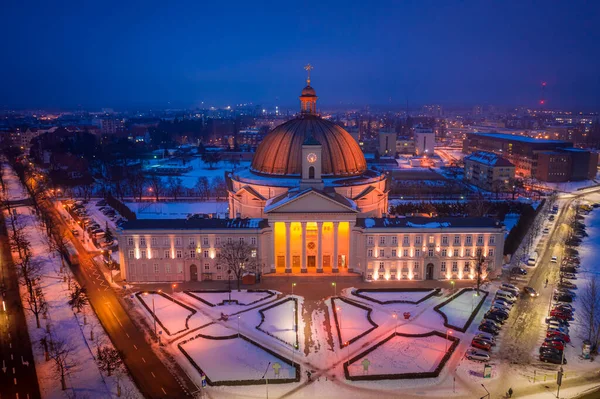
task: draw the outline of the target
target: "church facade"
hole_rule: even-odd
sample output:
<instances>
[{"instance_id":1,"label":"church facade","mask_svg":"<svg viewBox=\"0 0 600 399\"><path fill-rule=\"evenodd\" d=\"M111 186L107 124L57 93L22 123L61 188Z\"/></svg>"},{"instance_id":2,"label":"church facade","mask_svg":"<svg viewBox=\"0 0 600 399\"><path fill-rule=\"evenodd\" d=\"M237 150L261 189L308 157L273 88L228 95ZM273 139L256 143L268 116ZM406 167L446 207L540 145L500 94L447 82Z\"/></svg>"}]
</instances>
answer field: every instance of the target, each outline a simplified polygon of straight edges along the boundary
<instances>
[{"instance_id":1,"label":"church facade","mask_svg":"<svg viewBox=\"0 0 600 399\"><path fill-rule=\"evenodd\" d=\"M120 263L122 276L129 282L163 282L223 280L229 275L216 263L216 257L223 244L237 239L250 245L261 274L304 275L357 274L368 280L470 279L475 277L477 260L484 260L484 274L502 266L504 226L490 218L463 218L387 217L389 181L384 173L368 169L363 153L354 139L341 127L320 117L316 110L317 97L309 79L300 97L301 111L297 117L273 129L258 147L250 168L226 175L229 197L229 219L134 220L127 222L119 232Z\"/></svg>"}]
</instances>

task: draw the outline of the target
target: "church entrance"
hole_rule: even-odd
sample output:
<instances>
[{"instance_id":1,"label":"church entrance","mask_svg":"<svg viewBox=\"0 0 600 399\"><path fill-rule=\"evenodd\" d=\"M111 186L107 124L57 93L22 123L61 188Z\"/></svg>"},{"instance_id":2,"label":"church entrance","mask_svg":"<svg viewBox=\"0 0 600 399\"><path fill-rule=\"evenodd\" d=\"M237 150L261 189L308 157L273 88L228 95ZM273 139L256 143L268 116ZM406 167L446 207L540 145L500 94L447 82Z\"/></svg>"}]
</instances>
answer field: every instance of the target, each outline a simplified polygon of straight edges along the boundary
<instances>
[{"instance_id":1,"label":"church entrance","mask_svg":"<svg viewBox=\"0 0 600 399\"><path fill-rule=\"evenodd\" d=\"M307 266L310 267L316 267L316 256L312 255L309 255L307 258Z\"/></svg>"},{"instance_id":2,"label":"church entrance","mask_svg":"<svg viewBox=\"0 0 600 399\"><path fill-rule=\"evenodd\" d=\"M190 267L190 281L198 281L198 273L197 266L193 264Z\"/></svg>"},{"instance_id":3,"label":"church entrance","mask_svg":"<svg viewBox=\"0 0 600 399\"><path fill-rule=\"evenodd\" d=\"M434 278L433 273L434 275L434 265L431 263L430 262L427 266L426 271L426 280L433 280Z\"/></svg>"}]
</instances>

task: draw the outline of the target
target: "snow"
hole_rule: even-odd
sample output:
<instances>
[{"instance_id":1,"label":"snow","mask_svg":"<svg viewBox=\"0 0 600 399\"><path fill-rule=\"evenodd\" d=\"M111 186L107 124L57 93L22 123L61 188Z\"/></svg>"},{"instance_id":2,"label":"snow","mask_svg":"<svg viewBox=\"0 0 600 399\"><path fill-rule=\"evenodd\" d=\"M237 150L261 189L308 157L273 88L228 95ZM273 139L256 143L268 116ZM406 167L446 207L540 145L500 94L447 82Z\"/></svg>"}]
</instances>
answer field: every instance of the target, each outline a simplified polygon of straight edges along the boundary
<instances>
[{"instance_id":1,"label":"snow","mask_svg":"<svg viewBox=\"0 0 600 399\"><path fill-rule=\"evenodd\" d=\"M296 336L296 314L297 310L295 301L291 300L287 300L280 302L274 307L261 310L264 316L264 320L257 328L263 330L287 343L292 346L297 345Z\"/></svg>"},{"instance_id":2,"label":"snow","mask_svg":"<svg viewBox=\"0 0 600 399\"><path fill-rule=\"evenodd\" d=\"M381 302L396 301L402 301L417 302L428 295L429 295L436 290L432 289L431 290L419 291L395 291L391 292L381 291L372 291L360 292L361 296L376 300Z\"/></svg>"},{"instance_id":3,"label":"snow","mask_svg":"<svg viewBox=\"0 0 600 399\"><path fill-rule=\"evenodd\" d=\"M345 344L360 335L368 331L376 326L369 321L368 316L369 311L336 298L331 299L335 307L334 311L336 312L341 336L341 342Z\"/></svg>"},{"instance_id":4,"label":"snow","mask_svg":"<svg viewBox=\"0 0 600 399\"><path fill-rule=\"evenodd\" d=\"M138 219L185 219L191 214L217 214L218 217L223 218L228 216L228 201L191 201L189 202L125 202L126 206L135 213Z\"/></svg>"},{"instance_id":5,"label":"snow","mask_svg":"<svg viewBox=\"0 0 600 399\"><path fill-rule=\"evenodd\" d=\"M432 222L428 223L420 224L409 222L405 223L408 227L429 228L435 228L450 227L450 223L444 222Z\"/></svg>"},{"instance_id":6,"label":"snow","mask_svg":"<svg viewBox=\"0 0 600 399\"><path fill-rule=\"evenodd\" d=\"M147 306L147 310L149 318L149 322L153 323L153 308L155 312L158 323L166 329L165 333L168 335L176 335L186 330L192 329L201 325L209 323L210 319L188 309L183 306L179 303L174 301L170 297L155 293L145 293L138 296L139 300L144 302Z\"/></svg>"},{"instance_id":7,"label":"snow","mask_svg":"<svg viewBox=\"0 0 600 399\"><path fill-rule=\"evenodd\" d=\"M264 300L270 297L272 297L271 292L249 292L246 290L242 290L239 292L236 290L231 290L231 301L237 301L237 303L222 303L225 301L229 301L230 296L229 292L191 291L190 292L193 296L198 297L213 305L224 308L228 308L234 306L246 306L251 303Z\"/></svg>"},{"instance_id":8,"label":"snow","mask_svg":"<svg viewBox=\"0 0 600 399\"><path fill-rule=\"evenodd\" d=\"M255 345L234 335L231 339L208 339L202 336L197 336L192 339L179 345L205 373L212 382L244 380L261 380L266 370L266 378L270 379L283 378L295 378L295 368ZM279 377L275 376L274 364L281 365Z\"/></svg>"},{"instance_id":9,"label":"snow","mask_svg":"<svg viewBox=\"0 0 600 399\"><path fill-rule=\"evenodd\" d=\"M430 372L434 371L444 356L447 349L451 345L451 341L436 335L425 337L408 337L396 335L373 351L359 358L349 365L348 369L351 376L394 374L417 373ZM367 374L364 372L362 363L366 359L370 362Z\"/></svg>"},{"instance_id":10,"label":"snow","mask_svg":"<svg viewBox=\"0 0 600 399\"><path fill-rule=\"evenodd\" d=\"M506 235L508 235L508 234L513 227L517 224L520 217L520 215L511 213L506 215L505 214L505 218L503 222L506 227Z\"/></svg>"},{"instance_id":11,"label":"snow","mask_svg":"<svg viewBox=\"0 0 600 399\"><path fill-rule=\"evenodd\" d=\"M485 299L485 295L483 294L476 296L474 291L468 290L462 290L453 297L454 299L439 309L440 312L446 315L448 324L456 327L463 328L473 312L477 307L479 303Z\"/></svg>"}]
</instances>

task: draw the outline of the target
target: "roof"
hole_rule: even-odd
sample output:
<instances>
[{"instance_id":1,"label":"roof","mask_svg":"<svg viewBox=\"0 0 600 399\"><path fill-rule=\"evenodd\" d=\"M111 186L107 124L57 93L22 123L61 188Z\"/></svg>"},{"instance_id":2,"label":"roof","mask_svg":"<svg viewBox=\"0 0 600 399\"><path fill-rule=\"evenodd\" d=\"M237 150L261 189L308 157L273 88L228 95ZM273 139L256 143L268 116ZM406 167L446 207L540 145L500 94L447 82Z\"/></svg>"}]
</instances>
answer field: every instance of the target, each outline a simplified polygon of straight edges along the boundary
<instances>
[{"instance_id":1,"label":"roof","mask_svg":"<svg viewBox=\"0 0 600 399\"><path fill-rule=\"evenodd\" d=\"M555 144L570 144L569 142L561 140L552 140L540 139L524 136L510 134L498 133L482 133L479 132L475 133L468 133L471 135L493 138L508 141L516 141L524 143L532 143Z\"/></svg>"},{"instance_id":2,"label":"roof","mask_svg":"<svg viewBox=\"0 0 600 399\"><path fill-rule=\"evenodd\" d=\"M220 229L259 229L268 227L268 223L267 219L244 219L240 218L232 219L204 218L196 218L192 217L187 219L144 219L130 220L124 223L122 227L123 230L175 230L198 229L204 230L211 229L215 230Z\"/></svg>"},{"instance_id":3,"label":"roof","mask_svg":"<svg viewBox=\"0 0 600 399\"><path fill-rule=\"evenodd\" d=\"M465 157L464 160L467 160L490 166L509 167L515 167L512 163L498 155L490 152L482 151L477 151Z\"/></svg>"},{"instance_id":4,"label":"roof","mask_svg":"<svg viewBox=\"0 0 600 399\"><path fill-rule=\"evenodd\" d=\"M276 209L285 204L289 203L306 195L311 192L314 192L327 199L337 202L350 210L356 211L357 207L355 202L341 195L334 192L332 193L328 193L311 187L303 190L296 189L292 189L285 193L267 200L264 208L264 212L267 213Z\"/></svg>"},{"instance_id":5,"label":"roof","mask_svg":"<svg viewBox=\"0 0 600 399\"><path fill-rule=\"evenodd\" d=\"M492 218L482 217L436 217L432 218L424 217L404 217L400 218L357 218L356 227L371 228L460 228L498 228L503 227L503 224Z\"/></svg>"},{"instance_id":6,"label":"roof","mask_svg":"<svg viewBox=\"0 0 600 399\"><path fill-rule=\"evenodd\" d=\"M353 176L362 174L367 168L366 161L362 151L358 144L346 130L332 122L312 114L302 114L297 117L278 126L266 135L257 149L252 162L251 169L255 172L271 175L281 176L300 175L302 170L302 146L306 139L312 135L321 145L321 154L322 176Z\"/></svg>"}]
</instances>

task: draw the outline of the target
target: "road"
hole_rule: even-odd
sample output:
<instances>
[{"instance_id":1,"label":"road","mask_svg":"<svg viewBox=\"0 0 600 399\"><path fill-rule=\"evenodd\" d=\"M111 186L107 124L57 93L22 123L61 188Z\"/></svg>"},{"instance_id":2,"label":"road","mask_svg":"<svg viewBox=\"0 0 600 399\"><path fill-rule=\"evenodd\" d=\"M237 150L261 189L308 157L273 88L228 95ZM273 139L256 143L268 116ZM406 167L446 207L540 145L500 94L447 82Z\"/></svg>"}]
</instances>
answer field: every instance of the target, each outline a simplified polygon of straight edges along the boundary
<instances>
[{"instance_id":1,"label":"road","mask_svg":"<svg viewBox=\"0 0 600 399\"><path fill-rule=\"evenodd\" d=\"M34 399L41 398L33 359L32 346L28 333L24 311L21 305L21 300L18 283L18 277L12 261L7 231L4 219L4 215L0 212L0 266L2 274L0 284L2 295L2 304L0 310L0 398L26 399L24 398Z\"/></svg>"},{"instance_id":2,"label":"road","mask_svg":"<svg viewBox=\"0 0 600 399\"><path fill-rule=\"evenodd\" d=\"M65 222L51 203L47 202L43 205L46 212L51 214L53 220L69 238L79 253L79 265L71 268L75 277L81 286L87 287L87 293L90 303L113 344L123 354L123 359L141 393L148 398L181 398L190 396L190 392L195 391L195 387L182 371L177 379L157 356L148 342L142 330L135 325L119 301L117 295L106 280L103 274L81 242L72 235L70 230Z\"/></svg>"}]
</instances>

